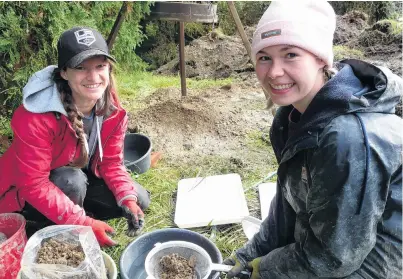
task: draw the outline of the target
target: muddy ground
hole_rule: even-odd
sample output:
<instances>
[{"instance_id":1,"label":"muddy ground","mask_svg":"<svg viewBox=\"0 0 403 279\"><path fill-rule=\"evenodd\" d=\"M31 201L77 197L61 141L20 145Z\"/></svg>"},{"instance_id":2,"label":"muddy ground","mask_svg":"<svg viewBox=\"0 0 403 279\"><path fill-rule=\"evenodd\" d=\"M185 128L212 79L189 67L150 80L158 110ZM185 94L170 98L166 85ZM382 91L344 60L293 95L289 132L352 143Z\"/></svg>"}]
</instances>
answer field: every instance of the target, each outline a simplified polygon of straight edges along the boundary
<instances>
[{"instance_id":1,"label":"muddy ground","mask_svg":"<svg viewBox=\"0 0 403 279\"><path fill-rule=\"evenodd\" d=\"M169 158L171 162L179 162L194 161L196 157L218 154L222 157L237 160L242 164L252 165L268 156L263 153L251 152L245 146L245 136L254 131L268 132L273 117L271 111L265 110L266 99L253 71L253 67L239 36L227 36L218 34L217 36L205 36L193 41L185 47L186 67L187 78L203 79L210 78L214 79L232 77L234 81L226 86L200 91L188 89L188 97L181 98L180 89L169 88L159 90L145 100L148 105L146 109L132 113L130 118L129 129L133 131L137 130L150 136L153 142L154 150L163 151L165 158ZM337 18L337 28L334 41L335 45L343 45L361 50L365 55L364 60L380 65L385 65L397 74L402 75L402 35L392 35L390 26L384 25L368 25L368 16L359 12L352 12ZM165 75L178 74L179 66L179 60L175 59L158 69L156 73ZM246 27L246 32L250 41L255 27ZM399 109L401 115L401 104Z\"/></svg>"}]
</instances>

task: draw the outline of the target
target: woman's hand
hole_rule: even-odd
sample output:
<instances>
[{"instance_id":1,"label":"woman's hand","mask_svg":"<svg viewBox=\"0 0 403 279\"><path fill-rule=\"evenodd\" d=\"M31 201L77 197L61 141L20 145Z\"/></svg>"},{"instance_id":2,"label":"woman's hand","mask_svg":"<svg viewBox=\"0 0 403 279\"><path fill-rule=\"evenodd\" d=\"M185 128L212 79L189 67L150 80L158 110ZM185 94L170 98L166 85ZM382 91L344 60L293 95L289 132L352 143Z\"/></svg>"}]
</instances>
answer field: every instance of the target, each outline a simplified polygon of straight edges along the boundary
<instances>
[{"instance_id":1,"label":"woman's hand","mask_svg":"<svg viewBox=\"0 0 403 279\"><path fill-rule=\"evenodd\" d=\"M100 246L103 247L107 246L108 247L116 245L117 243L109 237L107 233L113 234L115 233L113 228L111 227L106 223L99 220L92 219L91 226Z\"/></svg>"},{"instance_id":2,"label":"woman's hand","mask_svg":"<svg viewBox=\"0 0 403 279\"><path fill-rule=\"evenodd\" d=\"M122 203L123 214L126 219L127 219L128 227L127 235L131 237L139 235L144 225L144 214L140 208L134 200L124 200Z\"/></svg>"}]
</instances>

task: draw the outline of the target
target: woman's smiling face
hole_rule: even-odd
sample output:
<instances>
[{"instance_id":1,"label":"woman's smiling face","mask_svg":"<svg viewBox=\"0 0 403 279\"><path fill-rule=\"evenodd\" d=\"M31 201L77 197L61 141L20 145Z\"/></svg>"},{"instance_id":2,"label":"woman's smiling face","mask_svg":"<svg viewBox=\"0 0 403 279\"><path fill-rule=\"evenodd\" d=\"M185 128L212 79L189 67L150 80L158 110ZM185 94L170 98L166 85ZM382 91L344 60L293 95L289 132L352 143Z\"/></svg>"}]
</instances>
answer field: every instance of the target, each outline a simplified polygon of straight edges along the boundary
<instances>
[{"instance_id":1,"label":"woman's smiling face","mask_svg":"<svg viewBox=\"0 0 403 279\"><path fill-rule=\"evenodd\" d=\"M95 104L98 99L101 99L109 83L110 65L107 59L103 56L96 56L83 61L80 65L75 68L68 68L61 72L62 77L67 80L72 92L73 99L77 103L82 102L86 103L90 102Z\"/></svg>"},{"instance_id":2,"label":"woman's smiling face","mask_svg":"<svg viewBox=\"0 0 403 279\"><path fill-rule=\"evenodd\" d=\"M325 63L321 60L309 52L297 47L286 45L277 45L267 47L258 52L256 56L256 73L259 81L264 88L268 91L273 102L278 105L283 106L293 105L299 111L303 113L315 95L325 83L324 79L323 70Z\"/></svg>"}]
</instances>

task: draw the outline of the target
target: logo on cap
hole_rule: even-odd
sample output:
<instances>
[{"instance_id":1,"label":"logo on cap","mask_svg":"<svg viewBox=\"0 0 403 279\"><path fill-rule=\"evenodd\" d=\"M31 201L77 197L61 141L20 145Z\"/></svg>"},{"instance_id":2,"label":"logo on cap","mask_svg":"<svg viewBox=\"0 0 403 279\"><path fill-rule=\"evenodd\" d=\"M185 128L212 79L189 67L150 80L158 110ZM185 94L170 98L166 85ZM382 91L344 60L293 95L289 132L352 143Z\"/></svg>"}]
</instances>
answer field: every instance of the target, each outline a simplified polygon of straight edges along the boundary
<instances>
[{"instance_id":1,"label":"logo on cap","mask_svg":"<svg viewBox=\"0 0 403 279\"><path fill-rule=\"evenodd\" d=\"M96 40L94 35L92 31L87 29L82 29L74 32L77 40L77 43L89 46L95 42Z\"/></svg>"},{"instance_id":2,"label":"logo on cap","mask_svg":"<svg viewBox=\"0 0 403 279\"><path fill-rule=\"evenodd\" d=\"M271 37L281 35L281 29L277 29L273 30L267 31L263 33L261 33L261 39L265 39Z\"/></svg>"}]
</instances>

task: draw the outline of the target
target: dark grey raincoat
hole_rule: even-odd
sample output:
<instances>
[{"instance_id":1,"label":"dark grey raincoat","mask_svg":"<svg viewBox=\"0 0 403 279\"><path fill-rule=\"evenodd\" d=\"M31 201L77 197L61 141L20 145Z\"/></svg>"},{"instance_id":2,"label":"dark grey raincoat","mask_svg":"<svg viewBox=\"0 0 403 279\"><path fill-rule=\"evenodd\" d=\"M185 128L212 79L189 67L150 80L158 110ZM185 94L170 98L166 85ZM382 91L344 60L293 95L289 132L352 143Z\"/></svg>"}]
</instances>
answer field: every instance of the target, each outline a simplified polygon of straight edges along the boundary
<instances>
[{"instance_id":1,"label":"dark grey raincoat","mask_svg":"<svg viewBox=\"0 0 403 279\"><path fill-rule=\"evenodd\" d=\"M290 106L279 108L271 129L271 140L279 165L276 197L272 200L269 217L264 220L259 233L242 248L237 251L237 257L244 263L258 257L263 257L260 266L260 277L269 279L292 278L402 278L402 135L403 121L393 113L403 91L403 80L387 69L379 68L359 60L344 60L339 65L340 71L317 94L302 116ZM296 115L299 121L291 121Z\"/></svg>"}]
</instances>

